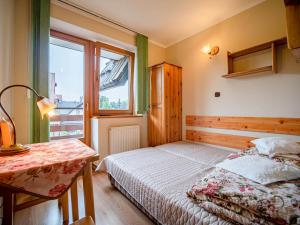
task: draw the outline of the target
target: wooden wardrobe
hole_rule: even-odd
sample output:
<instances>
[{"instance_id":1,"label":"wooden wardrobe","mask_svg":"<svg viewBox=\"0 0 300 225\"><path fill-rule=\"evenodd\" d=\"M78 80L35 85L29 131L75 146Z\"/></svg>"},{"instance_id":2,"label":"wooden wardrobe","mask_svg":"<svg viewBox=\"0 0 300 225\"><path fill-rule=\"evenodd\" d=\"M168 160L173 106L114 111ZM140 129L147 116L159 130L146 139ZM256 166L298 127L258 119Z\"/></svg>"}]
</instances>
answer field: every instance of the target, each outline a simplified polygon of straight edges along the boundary
<instances>
[{"instance_id":1,"label":"wooden wardrobe","mask_svg":"<svg viewBox=\"0 0 300 225\"><path fill-rule=\"evenodd\" d=\"M182 140L182 68L178 66L166 63L162 63L151 67L150 73L149 92L149 105L150 107L148 115L148 141L150 146L154 146L158 145Z\"/></svg>"}]
</instances>

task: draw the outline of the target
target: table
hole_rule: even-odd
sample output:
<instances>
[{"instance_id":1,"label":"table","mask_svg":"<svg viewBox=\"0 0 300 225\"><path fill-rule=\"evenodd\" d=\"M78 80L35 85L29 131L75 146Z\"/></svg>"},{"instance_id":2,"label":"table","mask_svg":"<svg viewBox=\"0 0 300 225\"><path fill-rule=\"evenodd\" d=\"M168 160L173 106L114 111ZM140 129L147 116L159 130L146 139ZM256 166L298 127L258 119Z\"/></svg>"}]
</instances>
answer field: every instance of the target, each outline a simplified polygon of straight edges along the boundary
<instances>
[{"instance_id":1,"label":"table","mask_svg":"<svg viewBox=\"0 0 300 225\"><path fill-rule=\"evenodd\" d=\"M92 173L91 161L98 160L94 150L90 148L77 139L65 139L63 140L28 145L32 148L29 152L12 156L4 156L0 157L0 193L3 197L4 202L3 215L3 225L9 225L13 224L13 210L14 212L13 201L14 193L24 193L39 197L39 198L51 200L60 198L65 199L66 193L73 183L82 172L83 176L83 182L85 202L89 202L85 206L86 215L92 217L95 221L94 203L92 181Z\"/></svg>"}]
</instances>

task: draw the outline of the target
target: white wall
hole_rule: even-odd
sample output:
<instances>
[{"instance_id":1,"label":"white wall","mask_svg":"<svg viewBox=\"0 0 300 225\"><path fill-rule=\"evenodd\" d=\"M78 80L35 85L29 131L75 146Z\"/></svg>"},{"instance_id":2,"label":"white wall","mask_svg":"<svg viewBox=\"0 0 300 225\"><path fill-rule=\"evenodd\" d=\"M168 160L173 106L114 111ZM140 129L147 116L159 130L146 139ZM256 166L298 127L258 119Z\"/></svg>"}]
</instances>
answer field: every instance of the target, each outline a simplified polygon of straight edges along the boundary
<instances>
[{"instance_id":1,"label":"white wall","mask_svg":"<svg viewBox=\"0 0 300 225\"><path fill-rule=\"evenodd\" d=\"M135 125L139 125L141 133L140 140L141 147L145 147L148 146L147 135L147 116L135 116L137 117L117 118L102 118L96 117L92 119L92 147L97 150L100 157L100 159L102 159L109 154L109 136L108 132L110 127L122 126Z\"/></svg>"},{"instance_id":2,"label":"white wall","mask_svg":"<svg viewBox=\"0 0 300 225\"><path fill-rule=\"evenodd\" d=\"M67 27L62 25L60 22L61 27L55 20L59 20L69 24L73 25L73 32L70 34L78 35L84 38L86 38L93 40L97 40L97 36L91 34L93 33L103 36L97 41L107 40L107 42L116 45L121 45L122 47L125 45L131 46L135 46L135 34L126 30L120 28L106 23L97 18L81 12L75 9L71 8L62 7L61 3L55 4L51 3L51 12L52 22L51 26L56 29L70 33ZM148 62L149 66L160 63L165 60L166 53L166 49L153 43L150 40L149 45L149 49ZM87 31L84 33L82 32L85 29ZM76 27L82 28L82 31ZM90 38L86 35L92 36Z\"/></svg>"},{"instance_id":3,"label":"white wall","mask_svg":"<svg viewBox=\"0 0 300 225\"><path fill-rule=\"evenodd\" d=\"M130 50L135 49L135 34L127 31L121 30L106 24L95 18L79 12L77 10L69 9L62 7L58 4L51 4L51 27L54 29L95 41L101 41L121 47ZM145 117L107 118L94 117L92 120L92 147L98 151L101 159L108 154L108 131L109 127L116 126L134 125L137 124L141 126L141 147L147 147L147 117ZM148 62L149 66L163 62L166 56L166 49L159 46L149 41L149 49Z\"/></svg>"},{"instance_id":4,"label":"white wall","mask_svg":"<svg viewBox=\"0 0 300 225\"><path fill-rule=\"evenodd\" d=\"M278 59L279 72L273 75L253 76L236 79L225 79L221 77L227 71L226 51L235 51L268 41L286 36L285 25L285 14L282 0L267 0L266 1L204 31L165 49L149 42L149 66L165 60L183 67L183 117L188 114L211 115L264 116L300 117L300 106L299 102L300 92L300 64L296 64L294 59L286 48L280 48ZM29 83L28 53L30 48L30 19L29 0L16 1L0 0L0 33L0 88L10 83ZM52 4L51 13L52 17L100 34L130 45L134 45L134 35L114 28L93 19ZM17 126L23 128L18 130L18 139L24 143L29 142L28 101L26 95L23 91L16 96L12 107ZM220 53L211 60L201 52L201 48L207 43L219 45ZM212 97L215 91L221 91L221 98ZM11 99L5 96L7 106L12 103ZM148 126L145 118L143 126ZM131 121L131 118L125 120ZM14 9L16 13L13 15Z\"/></svg>"},{"instance_id":5,"label":"white wall","mask_svg":"<svg viewBox=\"0 0 300 225\"><path fill-rule=\"evenodd\" d=\"M13 56L14 26L14 8L15 6L14 1L6 0L0 0L0 90L7 86L11 84L13 75ZM6 109L10 112L12 107L11 100L11 93L7 92L3 97L3 104Z\"/></svg>"},{"instance_id":6,"label":"white wall","mask_svg":"<svg viewBox=\"0 0 300 225\"><path fill-rule=\"evenodd\" d=\"M14 8L15 6L14 1L8 0L0 0L0 90L7 86L11 84L13 75L13 54L14 26ZM11 92L8 92L3 95L2 103L6 110L11 114L12 102ZM3 216L3 209L4 208L0 207L0 218ZM3 200L0 196L0 206L2 206ZM2 223L2 219L0 219L0 224ZM0 111L0 118L2 114Z\"/></svg>"},{"instance_id":7,"label":"white wall","mask_svg":"<svg viewBox=\"0 0 300 225\"><path fill-rule=\"evenodd\" d=\"M30 61L29 54L31 46L30 31L31 27L30 0L15 1L13 0L0 0L0 75L0 88L13 83L30 84ZM135 38L133 34L115 28L101 22L55 5L51 3L51 14L52 20L57 19L76 26L100 35L121 44L135 46ZM29 99L23 88L15 89L10 93L6 94L3 99L4 105L11 111L17 127L17 136L18 142L24 143L28 143L30 139L29 108ZM160 63L165 60L165 49L149 42L149 65ZM144 126L147 125L146 120L144 120Z\"/></svg>"},{"instance_id":8,"label":"white wall","mask_svg":"<svg viewBox=\"0 0 300 225\"><path fill-rule=\"evenodd\" d=\"M0 0L0 89L11 84L29 84L29 65L28 61L29 57L30 25L30 0L24 0L20 1L14 0ZM21 143L29 143L29 111L28 104L29 100L25 91L21 88L14 88L4 94L3 101L5 106L11 114L15 122L17 129L17 140Z\"/></svg>"},{"instance_id":9,"label":"white wall","mask_svg":"<svg viewBox=\"0 0 300 225\"><path fill-rule=\"evenodd\" d=\"M30 47L31 49L30 40L31 25L30 18L30 0L16 0L15 3L14 39L13 38L14 44L14 73L13 84L21 84L30 85ZM29 143L30 139L30 130L29 99L27 94L28 92L23 88L16 88L13 92L13 114L14 120L16 124L17 130L17 139L19 143Z\"/></svg>"},{"instance_id":10,"label":"white wall","mask_svg":"<svg viewBox=\"0 0 300 225\"><path fill-rule=\"evenodd\" d=\"M278 73L244 77L233 79L227 79L220 77L227 72L227 60L226 55L227 51L233 52L240 50L262 43L286 36L286 28L284 4L282 0L268 0L260 4L229 19L172 46L167 49L167 61L179 65L183 67L183 119L187 114L204 115L252 116L279 117L300 117L300 64L295 62L295 59L287 48L280 47L278 53ZM220 48L220 53L211 59L206 55L201 52L201 48L208 43L212 45L218 45ZM221 97L215 99L214 94L215 91L221 91Z\"/></svg>"}]
</instances>

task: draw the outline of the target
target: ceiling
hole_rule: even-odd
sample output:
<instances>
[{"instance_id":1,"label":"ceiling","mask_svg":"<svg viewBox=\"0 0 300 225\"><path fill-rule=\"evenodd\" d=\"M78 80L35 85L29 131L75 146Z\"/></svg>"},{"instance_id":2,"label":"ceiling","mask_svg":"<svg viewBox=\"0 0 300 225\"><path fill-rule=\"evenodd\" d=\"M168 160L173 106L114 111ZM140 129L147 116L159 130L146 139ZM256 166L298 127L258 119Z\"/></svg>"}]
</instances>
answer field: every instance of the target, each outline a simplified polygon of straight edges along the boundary
<instances>
[{"instance_id":1,"label":"ceiling","mask_svg":"<svg viewBox=\"0 0 300 225\"><path fill-rule=\"evenodd\" d=\"M171 45L203 30L264 1L265 0L67 0L70 2L96 13L100 14L105 17L117 22L129 28L145 35L151 40L165 46Z\"/></svg>"}]
</instances>

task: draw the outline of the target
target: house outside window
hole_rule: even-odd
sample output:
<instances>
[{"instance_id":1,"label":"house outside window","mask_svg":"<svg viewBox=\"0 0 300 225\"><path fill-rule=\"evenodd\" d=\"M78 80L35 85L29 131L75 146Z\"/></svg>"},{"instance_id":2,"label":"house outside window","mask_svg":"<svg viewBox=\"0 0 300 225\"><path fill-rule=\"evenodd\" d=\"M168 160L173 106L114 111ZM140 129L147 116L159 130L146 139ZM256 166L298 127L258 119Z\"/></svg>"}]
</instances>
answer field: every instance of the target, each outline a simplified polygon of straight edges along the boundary
<instances>
[{"instance_id":1,"label":"house outside window","mask_svg":"<svg viewBox=\"0 0 300 225\"><path fill-rule=\"evenodd\" d=\"M132 114L133 110L133 73L134 57L134 53L121 49L101 43L97 43L96 50L96 82L95 93L97 94L95 102L95 114L100 115Z\"/></svg>"}]
</instances>

